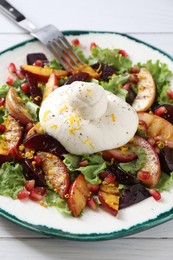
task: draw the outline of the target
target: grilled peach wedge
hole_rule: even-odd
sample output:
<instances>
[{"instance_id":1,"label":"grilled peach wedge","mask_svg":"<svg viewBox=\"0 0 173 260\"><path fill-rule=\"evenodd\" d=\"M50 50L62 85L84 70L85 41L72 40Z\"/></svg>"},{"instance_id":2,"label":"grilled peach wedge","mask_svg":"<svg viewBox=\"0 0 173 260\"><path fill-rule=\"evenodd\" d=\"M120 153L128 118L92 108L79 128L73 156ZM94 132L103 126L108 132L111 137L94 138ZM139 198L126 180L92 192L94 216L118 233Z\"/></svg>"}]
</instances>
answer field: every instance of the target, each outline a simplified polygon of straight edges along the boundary
<instances>
[{"instance_id":1,"label":"grilled peach wedge","mask_svg":"<svg viewBox=\"0 0 173 260\"><path fill-rule=\"evenodd\" d=\"M153 114L143 112L139 112L141 113L138 113L139 120L143 120L146 123L147 127L147 133L149 136L150 137L159 137L160 141L161 141L167 146L171 148L173 148L173 125L165 119Z\"/></svg>"},{"instance_id":2,"label":"grilled peach wedge","mask_svg":"<svg viewBox=\"0 0 173 260\"><path fill-rule=\"evenodd\" d=\"M20 124L16 119L9 115L4 121L5 131L1 137L0 144L0 155L4 156L8 156L12 150L13 149L17 149L19 145L22 138L22 128Z\"/></svg>"},{"instance_id":3,"label":"grilled peach wedge","mask_svg":"<svg viewBox=\"0 0 173 260\"><path fill-rule=\"evenodd\" d=\"M43 91L43 100L52 92L58 87L58 80L55 74L51 74L48 80L48 82L47 82L45 87Z\"/></svg>"},{"instance_id":4,"label":"grilled peach wedge","mask_svg":"<svg viewBox=\"0 0 173 260\"><path fill-rule=\"evenodd\" d=\"M71 185L69 191L69 196L67 201L69 209L71 210L72 214L74 217L78 217L81 213L85 207L87 203L88 198L90 193L87 183L83 175L84 174L80 174L74 181Z\"/></svg>"},{"instance_id":5,"label":"grilled peach wedge","mask_svg":"<svg viewBox=\"0 0 173 260\"><path fill-rule=\"evenodd\" d=\"M138 74L139 81L138 84L138 92L136 97L132 104L132 107L138 112L142 111L146 111L150 108L153 103L155 99L156 93L156 88L154 80L151 74L148 70L147 68L141 68Z\"/></svg>"},{"instance_id":6,"label":"grilled peach wedge","mask_svg":"<svg viewBox=\"0 0 173 260\"><path fill-rule=\"evenodd\" d=\"M22 125L23 124L26 125L28 123L33 122L33 120L28 110L24 104L21 100L16 91L15 88L11 87L8 92L6 98L5 105L10 115L14 117L16 119L20 121Z\"/></svg>"},{"instance_id":7,"label":"grilled peach wedge","mask_svg":"<svg viewBox=\"0 0 173 260\"><path fill-rule=\"evenodd\" d=\"M67 171L66 167L62 161L59 157L47 152L43 152L41 151L36 154L38 155L41 160L41 167L45 175L47 184L57 193L59 194L61 198L65 198L63 197L67 194L69 187L69 175Z\"/></svg>"},{"instance_id":8,"label":"grilled peach wedge","mask_svg":"<svg viewBox=\"0 0 173 260\"><path fill-rule=\"evenodd\" d=\"M159 181L160 180L161 170L159 158L153 147L151 145L147 140L137 135L133 137L132 144L135 147L141 147L145 152L146 156L146 160L145 164L141 170L137 173L137 178L145 185L151 188L155 186Z\"/></svg>"},{"instance_id":9,"label":"grilled peach wedge","mask_svg":"<svg viewBox=\"0 0 173 260\"><path fill-rule=\"evenodd\" d=\"M119 207L119 190L116 184L116 182L109 184L111 183L106 183L104 180L103 182L100 186L100 189L98 193L98 197L100 202L105 210L111 214L115 216L117 215Z\"/></svg>"}]
</instances>

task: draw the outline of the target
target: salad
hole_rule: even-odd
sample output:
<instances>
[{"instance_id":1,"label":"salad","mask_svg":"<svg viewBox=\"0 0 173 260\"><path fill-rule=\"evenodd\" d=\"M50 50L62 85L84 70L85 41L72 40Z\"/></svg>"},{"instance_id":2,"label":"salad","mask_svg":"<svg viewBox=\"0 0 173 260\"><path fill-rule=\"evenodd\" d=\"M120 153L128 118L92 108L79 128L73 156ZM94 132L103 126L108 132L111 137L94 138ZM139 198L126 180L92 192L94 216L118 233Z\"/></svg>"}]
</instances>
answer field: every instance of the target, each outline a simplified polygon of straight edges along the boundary
<instances>
[{"instance_id":1,"label":"salad","mask_svg":"<svg viewBox=\"0 0 173 260\"><path fill-rule=\"evenodd\" d=\"M17 68L13 61L8 65L9 76L4 84L0 88L0 195L24 201L30 199L44 207L55 207L64 214L79 218L85 212L85 208L92 210L102 209L116 216L121 209L132 205L152 196L156 201L161 199L161 192L170 188L173 181L173 165L172 161L173 147L173 92L170 87L172 74L167 65L158 60L154 63L149 59L145 64L139 63L133 64L125 50L119 49L102 49L96 43L90 42L90 56L84 57L78 38L72 40L73 48L87 66L71 73L66 72L56 59L48 60L44 53L29 53L26 58L26 63ZM66 102L58 110L58 120L63 119L56 124L55 115L50 113L57 99L57 105L64 97L64 89L72 95L78 85L82 93L86 89L85 102L89 100L91 90L95 88L98 92L94 93L94 98L105 93L118 102L117 109L127 107L121 119L117 111L111 112L111 124L105 123L100 132L101 136L94 136L98 144L97 149L89 137L83 140L83 147L88 147L82 151L82 145L73 143L78 133L82 135L86 129L90 130L92 125L99 126L92 122L96 112L97 121L104 118L103 102L99 110L92 110L92 103L87 103L88 115L85 110L80 110L84 118L87 116L88 127L84 125L83 130L78 132L81 122L78 117L69 115L68 119L63 116L68 111ZM121 127L118 135L113 135L112 125L116 126L120 122ZM105 135L110 142L110 148L103 146ZM58 135L59 124L63 130ZM68 129L63 128L68 120ZM56 94L60 94L55 99L51 99Z\"/></svg>"}]
</instances>

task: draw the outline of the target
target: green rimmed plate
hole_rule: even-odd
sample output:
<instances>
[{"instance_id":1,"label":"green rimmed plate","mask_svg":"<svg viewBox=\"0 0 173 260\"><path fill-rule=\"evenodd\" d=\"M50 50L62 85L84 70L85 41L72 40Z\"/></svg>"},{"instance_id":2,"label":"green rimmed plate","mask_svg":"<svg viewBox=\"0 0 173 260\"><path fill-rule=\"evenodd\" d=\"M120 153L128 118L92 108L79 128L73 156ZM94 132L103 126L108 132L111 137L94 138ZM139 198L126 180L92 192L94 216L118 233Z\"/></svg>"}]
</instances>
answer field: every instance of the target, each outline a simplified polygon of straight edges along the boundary
<instances>
[{"instance_id":1,"label":"green rimmed plate","mask_svg":"<svg viewBox=\"0 0 173 260\"><path fill-rule=\"evenodd\" d=\"M126 209L120 210L117 217L112 216L101 210L94 212L90 210L86 210L84 214L79 218L67 217L62 215L54 208L45 208L31 201L22 202L18 200L13 200L6 197L0 196L0 215L22 226L44 234L56 236L67 239L71 239L83 241L90 241L111 239L130 235L147 229L153 227L173 218L173 187L168 191L162 193L162 201L156 202L152 197L141 202ZM86 55L89 54L89 47L91 42L94 42L101 47L116 48L125 49L134 63L141 62L145 62L150 59L154 61L159 60L168 64L169 68L173 71L173 59L169 55L158 49L136 39L123 34L115 33L97 32L70 31L65 32L70 42L72 38L77 36ZM0 55L0 72L1 70L0 84L3 84L6 80L8 72L6 68L10 62L14 62L18 66L26 62L26 54L33 52L45 52L49 59L52 57L50 52L46 49L36 40L31 40L22 43L2 52Z\"/></svg>"}]
</instances>

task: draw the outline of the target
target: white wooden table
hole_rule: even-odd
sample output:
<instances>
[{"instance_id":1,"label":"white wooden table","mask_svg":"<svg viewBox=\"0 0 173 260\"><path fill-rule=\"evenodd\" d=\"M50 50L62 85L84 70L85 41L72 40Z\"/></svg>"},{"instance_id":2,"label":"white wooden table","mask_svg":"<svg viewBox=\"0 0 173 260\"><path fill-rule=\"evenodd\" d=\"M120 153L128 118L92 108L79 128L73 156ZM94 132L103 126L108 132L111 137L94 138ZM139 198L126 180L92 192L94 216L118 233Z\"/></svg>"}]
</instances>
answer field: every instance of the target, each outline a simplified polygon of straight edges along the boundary
<instances>
[{"instance_id":1,"label":"white wooden table","mask_svg":"<svg viewBox=\"0 0 173 260\"><path fill-rule=\"evenodd\" d=\"M17 0L10 0L11 4L15 5L21 11L38 27L51 23L55 24L61 30L81 30L114 31L126 33L145 41L163 50L173 56L173 0L144 0L146 1L135 0L131 1L127 0L108 0L104 1L100 0L65 0L67 1L53 0L46 1L38 0L31 0L27 1ZM135 235L129 237L113 240L98 242L80 242L63 240L58 238L47 237L27 230L0 217L0 259L7 260L34 259L68 259L99 260L104 259L109 260L118 259L122 260L127 259L145 259L170 260L173 256L173 220L159 226ZM0 51L29 38L29 36L1 14L0 15Z\"/></svg>"}]
</instances>

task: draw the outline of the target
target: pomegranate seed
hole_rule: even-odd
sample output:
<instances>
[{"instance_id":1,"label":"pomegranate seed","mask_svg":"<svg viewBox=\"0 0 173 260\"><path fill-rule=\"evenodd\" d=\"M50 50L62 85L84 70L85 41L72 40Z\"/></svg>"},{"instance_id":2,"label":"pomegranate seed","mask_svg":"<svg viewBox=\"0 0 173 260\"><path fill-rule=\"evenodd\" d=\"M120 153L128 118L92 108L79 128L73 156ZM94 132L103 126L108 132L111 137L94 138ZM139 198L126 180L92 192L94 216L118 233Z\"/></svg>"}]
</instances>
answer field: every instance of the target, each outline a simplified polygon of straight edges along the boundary
<instances>
[{"instance_id":1,"label":"pomegranate seed","mask_svg":"<svg viewBox=\"0 0 173 260\"><path fill-rule=\"evenodd\" d=\"M88 160L83 160L79 162L79 166L81 167L89 165L88 164Z\"/></svg>"},{"instance_id":2,"label":"pomegranate seed","mask_svg":"<svg viewBox=\"0 0 173 260\"><path fill-rule=\"evenodd\" d=\"M8 71L11 73L15 73L16 71L16 67L14 63L10 63L8 67Z\"/></svg>"},{"instance_id":3,"label":"pomegranate seed","mask_svg":"<svg viewBox=\"0 0 173 260\"><path fill-rule=\"evenodd\" d=\"M89 189L92 193L97 193L99 190L99 185L95 184L90 184L88 183L87 185Z\"/></svg>"},{"instance_id":4,"label":"pomegranate seed","mask_svg":"<svg viewBox=\"0 0 173 260\"><path fill-rule=\"evenodd\" d=\"M35 192L35 190L31 190L29 194L29 198L32 200L37 201L43 200L42 199L43 196Z\"/></svg>"},{"instance_id":5,"label":"pomegranate seed","mask_svg":"<svg viewBox=\"0 0 173 260\"><path fill-rule=\"evenodd\" d=\"M25 127L25 131L26 133L33 127L33 123L29 122Z\"/></svg>"},{"instance_id":6,"label":"pomegranate seed","mask_svg":"<svg viewBox=\"0 0 173 260\"><path fill-rule=\"evenodd\" d=\"M5 99L4 98L0 98L0 107L4 107L5 103Z\"/></svg>"},{"instance_id":7,"label":"pomegranate seed","mask_svg":"<svg viewBox=\"0 0 173 260\"><path fill-rule=\"evenodd\" d=\"M130 80L129 78L130 82L131 82L135 84L137 84L139 81L138 77L136 75L132 74L130 76Z\"/></svg>"},{"instance_id":8,"label":"pomegranate seed","mask_svg":"<svg viewBox=\"0 0 173 260\"><path fill-rule=\"evenodd\" d=\"M167 91L167 95L172 101L173 97L173 91L170 89L168 89Z\"/></svg>"},{"instance_id":9,"label":"pomegranate seed","mask_svg":"<svg viewBox=\"0 0 173 260\"><path fill-rule=\"evenodd\" d=\"M158 116L164 116L162 115L166 114L167 111L165 106L163 106L159 107L159 108L155 110L155 114Z\"/></svg>"},{"instance_id":10,"label":"pomegranate seed","mask_svg":"<svg viewBox=\"0 0 173 260\"><path fill-rule=\"evenodd\" d=\"M42 160L40 156L39 155L35 155L37 156L34 156L34 160L38 166L40 166L42 162Z\"/></svg>"},{"instance_id":11,"label":"pomegranate seed","mask_svg":"<svg viewBox=\"0 0 173 260\"><path fill-rule=\"evenodd\" d=\"M96 43L94 42L93 41L90 45L90 50L93 48L97 47Z\"/></svg>"},{"instance_id":12,"label":"pomegranate seed","mask_svg":"<svg viewBox=\"0 0 173 260\"><path fill-rule=\"evenodd\" d=\"M130 83L126 83L123 85L123 89L128 90L132 89L131 88L131 84Z\"/></svg>"},{"instance_id":13,"label":"pomegranate seed","mask_svg":"<svg viewBox=\"0 0 173 260\"><path fill-rule=\"evenodd\" d=\"M34 190L35 193L40 195L43 196L46 194L46 188L44 187L35 187Z\"/></svg>"},{"instance_id":14,"label":"pomegranate seed","mask_svg":"<svg viewBox=\"0 0 173 260\"><path fill-rule=\"evenodd\" d=\"M28 191L30 191L34 189L35 185L35 180L33 179L31 180L27 180L25 184L25 189Z\"/></svg>"},{"instance_id":15,"label":"pomegranate seed","mask_svg":"<svg viewBox=\"0 0 173 260\"><path fill-rule=\"evenodd\" d=\"M119 52L118 53L122 55L124 57L128 57L128 55L125 50L119 50Z\"/></svg>"},{"instance_id":16,"label":"pomegranate seed","mask_svg":"<svg viewBox=\"0 0 173 260\"><path fill-rule=\"evenodd\" d=\"M17 147L12 147L9 152L9 154L10 154L14 157L19 160L23 159L22 152L17 149Z\"/></svg>"},{"instance_id":17,"label":"pomegranate seed","mask_svg":"<svg viewBox=\"0 0 173 260\"><path fill-rule=\"evenodd\" d=\"M131 69L131 73L134 73L135 74L139 72L139 68L136 66L135 66Z\"/></svg>"},{"instance_id":18,"label":"pomegranate seed","mask_svg":"<svg viewBox=\"0 0 173 260\"><path fill-rule=\"evenodd\" d=\"M105 171L100 173L99 176L101 180L104 180L110 173L110 171L106 170Z\"/></svg>"},{"instance_id":19,"label":"pomegranate seed","mask_svg":"<svg viewBox=\"0 0 173 260\"><path fill-rule=\"evenodd\" d=\"M113 173L110 173L109 175L104 178L104 182L108 183L106 184L111 184L115 183L116 177Z\"/></svg>"},{"instance_id":20,"label":"pomegranate seed","mask_svg":"<svg viewBox=\"0 0 173 260\"><path fill-rule=\"evenodd\" d=\"M80 44L79 39L76 38L72 40L72 45L75 46L79 46Z\"/></svg>"},{"instance_id":21,"label":"pomegranate seed","mask_svg":"<svg viewBox=\"0 0 173 260\"><path fill-rule=\"evenodd\" d=\"M6 129L5 125L0 124L0 133L4 133Z\"/></svg>"},{"instance_id":22,"label":"pomegranate seed","mask_svg":"<svg viewBox=\"0 0 173 260\"><path fill-rule=\"evenodd\" d=\"M16 74L17 78L22 79L20 80L24 79L24 75L23 74L20 70L16 70Z\"/></svg>"},{"instance_id":23,"label":"pomegranate seed","mask_svg":"<svg viewBox=\"0 0 173 260\"><path fill-rule=\"evenodd\" d=\"M11 77L9 76L6 81L6 85L7 84L11 86L13 86L15 80Z\"/></svg>"},{"instance_id":24,"label":"pomegranate seed","mask_svg":"<svg viewBox=\"0 0 173 260\"><path fill-rule=\"evenodd\" d=\"M17 196L19 200L27 199L29 196L29 192L26 190L25 189L21 190L18 194L18 196Z\"/></svg>"},{"instance_id":25,"label":"pomegranate seed","mask_svg":"<svg viewBox=\"0 0 173 260\"><path fill-rule=\"evenodd\" d=\"M155 189L149 189L149 192L153 198L157 201L161 199L161 195L159 191Z\"/></svg>"},{"instance_id":26,"label":"pomegranate seed","mask_svg":"<svg viewBox=\"0 0 173 260\"><path fill-rule=\"evenodd\" d=\"M150 178L150 172L144 170L140 170L139 172L138 170L138 176L140 180L146 180Z\"/></svg>"},{"instance_id":27,"label":"pomegranate seed","mask_svg":"<svg viewBox=\"0 0 173 260\"><path fill-rule=\"evenodd\" d=\"M41 60L37 60L32 64L35 66L42 67L43 66L43 62Z\"/></svg>"},{"instance_id":28,"label":"pomegranate seed","mask_svg":"<svg viewBox=\"0 0 173 260\"><path fill-rule=\"evenodd\" d=\"M96 200L95 201L94 197L90 197L87 201L87 205L93 210L96 210L98 207Z\"/></svg>"},{"instance_id":29,"label":"pomegranate seed","mask_svg":"<svg viewBox=\"0 0 173 260\"><path fill-rule=\"evenodd\" d=\"M138 130L143 132L146 133L147 133L147 129L148 129L146 122L143 120L139 120Z\"/></svg>"},{"instance_id":30,"label":"pomegranate seed","mask_svg":"<svg viewBox=\"0 0 173 260\"><path fill-rule=\"evenodd\" d=\"M26 94L28 94L30 91L29 85L27 83L23 83L21 86L22 91Z\"/></svg>"}]
</instances>

